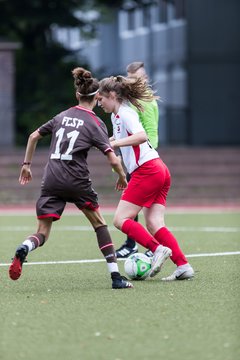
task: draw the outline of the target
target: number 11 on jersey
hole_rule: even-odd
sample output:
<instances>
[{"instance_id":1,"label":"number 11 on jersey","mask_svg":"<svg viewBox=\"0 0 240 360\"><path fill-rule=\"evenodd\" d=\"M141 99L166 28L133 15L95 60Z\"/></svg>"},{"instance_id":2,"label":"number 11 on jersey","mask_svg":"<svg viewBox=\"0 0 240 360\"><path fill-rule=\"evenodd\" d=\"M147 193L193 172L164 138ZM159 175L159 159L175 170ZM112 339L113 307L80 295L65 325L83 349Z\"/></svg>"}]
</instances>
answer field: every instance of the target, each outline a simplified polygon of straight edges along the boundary
<instances>
[{"instance_id":1,"label":"number 11 on jersey","mask_svg":"<svg viewBox=\"0 0 240 360\"><path fill-rule=\"evenodd\" d=\"M72 155L70 154L74 147L75 142L79 134L79 131L74 130L74 131L67 133L67 137L69 140L69 144L67 149L65 153L63 154L61 154L60 150L61 144L65 130L67 130L64 128L60 128L56 133L57 140L56 145L55 152L51 154L50 158L52 159L71 160L72 160Z\"/></svg>"}]
</instances>

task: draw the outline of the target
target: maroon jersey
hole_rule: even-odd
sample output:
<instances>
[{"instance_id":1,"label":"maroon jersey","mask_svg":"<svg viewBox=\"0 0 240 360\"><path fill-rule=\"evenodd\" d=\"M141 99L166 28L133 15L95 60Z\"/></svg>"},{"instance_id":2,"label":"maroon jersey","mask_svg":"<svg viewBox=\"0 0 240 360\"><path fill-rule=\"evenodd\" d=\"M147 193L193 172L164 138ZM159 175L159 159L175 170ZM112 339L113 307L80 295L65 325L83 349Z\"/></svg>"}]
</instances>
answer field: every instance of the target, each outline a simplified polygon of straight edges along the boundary
<instances>
[{"instance_id":1,"label":"maroon jersey","mask_svg":"<svg viewBox=\"0 0 240 360\"><path fill-rule=\"evenodd\" d=\"M112 151L108 137L107 129L104 123L97 117L95 113L80 106L75 106L57 115L38 129L40 135L45 136L51 134L52 136L49 155L49 159L44 172L42 184L42 192L55 194L64 193L73 194L80 191L84 192L91 187L91 181L89 178L89 173L87 161L88 150L92 147L96 147L105 154L109 151Z\"/></svg>"}]
</instances>

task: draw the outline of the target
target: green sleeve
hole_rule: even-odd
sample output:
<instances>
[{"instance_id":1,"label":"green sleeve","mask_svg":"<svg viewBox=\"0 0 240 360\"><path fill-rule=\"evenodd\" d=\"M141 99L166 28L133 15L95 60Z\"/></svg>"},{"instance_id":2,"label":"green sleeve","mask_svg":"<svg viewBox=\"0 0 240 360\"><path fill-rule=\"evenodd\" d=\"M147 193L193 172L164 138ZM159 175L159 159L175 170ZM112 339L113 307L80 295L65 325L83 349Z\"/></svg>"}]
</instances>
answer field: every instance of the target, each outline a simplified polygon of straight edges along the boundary
<instances>
[{"instance_id":1,"label":"green sleeve","mask_svg":"<svg viewBox=\"0 0 240 360\"><path fill-rule=\"evenodd\" d=\"M137 112L144 129L146 132L149 140L152 146L155 150L158 146L158 126L159 118L158 105L156 100L151 101L153 102L146 102L141 101L141 105L143 106L144 110L143 112L140 111L134 107L133 107L136 112Z\"/></svg>"}]
</instances>

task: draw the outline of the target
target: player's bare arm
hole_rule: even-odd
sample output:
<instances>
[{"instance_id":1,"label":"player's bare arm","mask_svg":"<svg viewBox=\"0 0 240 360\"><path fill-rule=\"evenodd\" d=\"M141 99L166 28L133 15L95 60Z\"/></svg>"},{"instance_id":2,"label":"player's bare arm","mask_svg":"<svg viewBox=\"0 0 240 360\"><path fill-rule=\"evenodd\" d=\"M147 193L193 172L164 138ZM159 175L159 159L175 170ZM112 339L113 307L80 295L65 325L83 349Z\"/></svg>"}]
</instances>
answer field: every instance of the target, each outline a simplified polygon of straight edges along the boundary
<instances>
[{"instance_id":1,"label":"player's bare arm","mask_svg":"<svg viewBox=\"0 0 240 360\"><path fill-rule=\"evenodd\" d=\"M115 140L110 142L112 148L128 146L136 146L143 143L148 140L147 135L144 130L140 132L136 133L127 137Z\"/></svg>"},{"instance_id":2,"label":"player's bare arm","mask_svg":"<svg viewBox=\"0 0 240 360\"><path fill-rule=\"evenodd\" d=\"M19 181L20 184L23 185L27 184L28 182L32 180L32 176L31 167L32 160L36 147L38 140L43 137L39 134L38 130L35 130L29 137L27 145L23 164L20 172Z\"/></svg>"}]
</instances>

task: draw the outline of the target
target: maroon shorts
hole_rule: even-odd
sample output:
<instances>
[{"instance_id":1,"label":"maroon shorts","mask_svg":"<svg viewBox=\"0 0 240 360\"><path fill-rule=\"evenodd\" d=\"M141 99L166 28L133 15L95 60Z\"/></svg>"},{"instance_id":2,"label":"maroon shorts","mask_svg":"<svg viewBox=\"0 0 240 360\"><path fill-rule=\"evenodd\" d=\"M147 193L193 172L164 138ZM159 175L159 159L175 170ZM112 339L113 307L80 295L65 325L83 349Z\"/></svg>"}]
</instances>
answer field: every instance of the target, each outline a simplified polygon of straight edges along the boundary
<instances>
[{"instance_id":1,"label":"maroon shorts","mask_svg":"<svg viewBox=\"0 0 240 360\"><path fill-rule=\"evenodd\" d=\"M149 161L145 163L138 168L131 174L131 178L128 184L128 186L124 191L121 197L121 199L142 207L150 208L154 203L160 204L165 206L166 202L167 195L170 188L171 182L171 176L169 171L167 167L160 158Z\"/></svg>"},{"instance_id":2,"label":"maroon shorts","mask_svg":"<svg viewBox=\"0 0 240 360\"><path fill-rule=\"evenodd\" d=\"M87 193L83 193L75 192L77 193L66 194L66 192L57 193L53 194L48 194L45 190L41 195L38 200L36 204L36 211L38 219L51 218L54 220L53 221L59 220L63 212L67 202L75 204L80 210L85 208L91 210L96 211L99 207L97 193L92 189Z\"/></svg>"}]
</instances>

